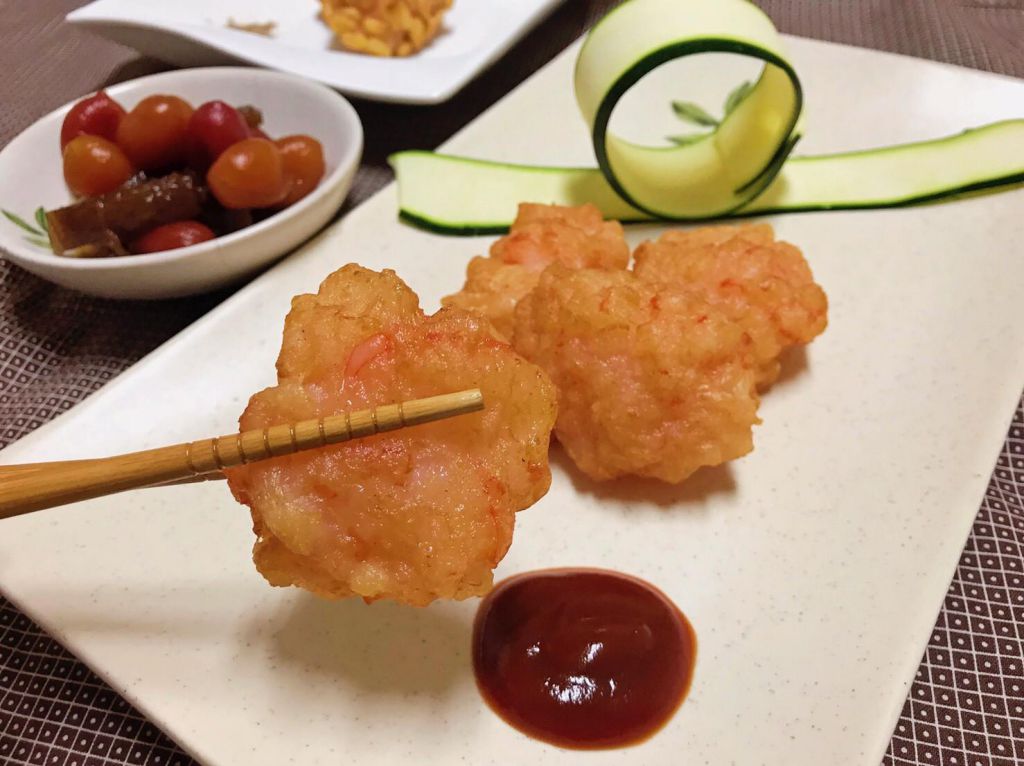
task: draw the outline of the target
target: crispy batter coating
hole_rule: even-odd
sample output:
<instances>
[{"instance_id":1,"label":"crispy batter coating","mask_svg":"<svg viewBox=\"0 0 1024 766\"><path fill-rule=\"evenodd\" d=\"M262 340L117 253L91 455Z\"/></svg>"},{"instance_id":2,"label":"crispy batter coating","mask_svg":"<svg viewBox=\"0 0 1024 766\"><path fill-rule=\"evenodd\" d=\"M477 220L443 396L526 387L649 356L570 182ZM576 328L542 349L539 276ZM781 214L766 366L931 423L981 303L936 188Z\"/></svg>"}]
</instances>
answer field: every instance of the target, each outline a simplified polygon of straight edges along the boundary
<instances>
[{"instance_id":1,"label":"crispy batter coating","mask_svg":"<svg viewBox=\"0 0 1024 766\"><path fill-rule=\"evenodd\" d=\"M517 217L506 236L496 241L490 251L492 257L509 264L521 264L538 273L553 262L572 268L585 268L624 269L628 265L629 248L625 240L621 224L616 221L604 221L600 211L594 205L588 204L576 207L524 203L519 206Z\"/></svg>"},{"instance_id":2,"label":"crispy batter coating","mask_svg":"<svg viewBox=\"0 0 1024 766\"><path fill-rule=\"evenodd\" d=\"M550 478L546 455L555 415L555 392L546 374L492 336L485 320L454 308L425 318L414 293L389 269L379 273L350 264L327 278L316 295L298 295L287 318L278 366L278 384L253 396L239 423L245 430L474 387L482 389L488 408L483 412L253 464L227 472L229 484L237 499L250 507L257 539L254 548L255 565L272 585L298 585L330 599L357 595L369 600L385 598L420 606L439 598L460 599L485 593L492 585L492 571L510 546L515 512L531 505L547 492Z\"/></svg>"},{"instance_id":3,"label":"crispy batter coating","mask_svg":"<svg viewBox=\"0 0 1024 766\"><path fill-rule=\"evenodd\" d=\"M685 286L698 290L747 331L753 342L758 365L758 384L765 387L779 377L779 356L787 347L809 343L826 328L828 303L824 291L815 283L810 269L800 250L787 242L776 241L770 224L738 226L719 226L665 233L658 240L641 244L635 252L635 271L641 279Z\"/></svg>"},{"instance_id":4,"label":"crispy batter coating","mask_svg":"<svg viewBox=\"0 0 1024 766\"><path fill-rule=\"evenodd\" d=\"M381 56L408 56L424 48L438 33L444 12L451 7L452 0L321 0L321 13L324 20L333 31L343 47L352 51Z\"/></svg>"},{"instance_id":5,"label":"crispy batter coating","mask_svg":"<svg viewBox=\"0 0 1024 766\"><path fill-rule=\"evenodd\" d=\"M553 262L572 268L626 269L629 259L629 248L625 241L621 224L615 221L604 221L599 210L593 204L573 207L524 203L519 206L518 215L508 234L494 243L487 258L478 256L470 261L465 284L461 291L441 300L443 305L454 306L482 314L491 321L499 337L510 340L513 333L513 313L515 306L536 284L542 271Z\"/></svg>"},{"instance_id":6,"label":"crispy batter coating","mask_svg":"<svg viewBox=\"0 0 1024 766\"><path fill-rule=\"evenodd\" d=\"M492 257L475 256L468 264L465 285L460 292L444 297L441 302L443 306L455 307L481 315L490 321L497 337L507 341L511 340L514 329L513 317L516 304L533 289L539 278L539 272L520 264L508 264Z\"/></svg>"},{"instance_id":7,"label":"crispy batter coating","mask_svg":"<svg viewBox=\"0 0 1024 766\"><path fill-rule=\"evenodd\" d=\"M741 456L752 449L751 428L758 420L756 386L766 387L779 376L779 355L789 346L811 342L827 325L827 299L797 247L776 240L771 225L717 226L670 232L637 248L633 271L625 271L630 257L620 224L604 221L594 206L576 208L523 204L509 234L495 242L488 256L471 260L464 288L442 302L488 316L500 338L512 338L515 348L550 373L560 393L556 435L580 469L597 480L632 474L679 482L696 470Z\"/></svg>"},{"instance_id":8,"label":"crispy batter coating","mask_svg":"<svg viewBox=\"0 0 1024 766\"><path fill-rule=\"evenodd\" d=\"M556 435L578 467L590 477L601 480L631 474L679 483L702 466L716 465L750 452L758 402L750 338L743 329L695 291L643 281L631 272L590 269L571 270L557 263L544 271L536 288L515 308L515 347L549 373L560 393Z\"/></svg>"}]
</instances>

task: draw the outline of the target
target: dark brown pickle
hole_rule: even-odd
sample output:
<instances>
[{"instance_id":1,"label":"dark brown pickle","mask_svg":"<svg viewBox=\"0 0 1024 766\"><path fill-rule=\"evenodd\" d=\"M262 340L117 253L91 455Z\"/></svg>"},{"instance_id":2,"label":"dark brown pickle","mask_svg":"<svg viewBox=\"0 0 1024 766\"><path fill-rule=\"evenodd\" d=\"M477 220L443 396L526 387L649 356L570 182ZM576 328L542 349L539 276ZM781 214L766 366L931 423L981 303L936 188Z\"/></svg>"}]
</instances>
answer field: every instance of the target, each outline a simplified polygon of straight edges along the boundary
<instances>
[{"instance_id":1,"label":"dark brown pickle","mask_svg":"<svg viewBox=\"0 0 1024 766\"><path fill-rule=\"evenodd\" d=\"M578 749L612 748L638 744L658 731L668 721L684 699L691 680L696 653L696 638L688 621L668 597L646 582L620 573L591 569L558 569L522 574L500 583L482 602L474 624L473 659L478 686L487 703L508 723L532 737L563 747Z\"/></svg>"},{"instance_id":2,"label":"dark brown pickle","mask_svg":"<svg viewBox=\"0 0 1024 766\"><path fill-rule=\"evenodd\" d=\"M260 128L263 122L263 116L261 110L254 106L250 105L244 105L236 108L246 122L248 126L252 131Z\"/></svg>"},{"instance_id":3,"label":"dark brown pickle","mask_svg":"<svg viewBox=\"0 0 1024 766\"><path fill-rule=\"evenodd\" d=\"M132 179L117 190L97 197L85 199L69 206L46 213L51 243L55 253L73 255L80 257L98 257L127 254L122 244L157 226L200 217L207 198L207 190L198 177L189 173L172 173L163 177L139 182Z\"/></svg>"}]
</instances>

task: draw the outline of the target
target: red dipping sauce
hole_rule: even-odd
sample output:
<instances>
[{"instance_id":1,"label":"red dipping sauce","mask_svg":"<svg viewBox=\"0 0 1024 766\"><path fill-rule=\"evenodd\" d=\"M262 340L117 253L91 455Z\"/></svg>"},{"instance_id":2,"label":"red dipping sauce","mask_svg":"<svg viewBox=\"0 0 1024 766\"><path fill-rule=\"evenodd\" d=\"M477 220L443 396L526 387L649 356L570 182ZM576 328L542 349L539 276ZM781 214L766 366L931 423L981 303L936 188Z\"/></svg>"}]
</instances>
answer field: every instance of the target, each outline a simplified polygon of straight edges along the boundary
<instances>
[{"instance_id":1,"label":"red dipping sauce","mask_svg":"<svg viewBox=\"0 0 1024 766\"><path fill-rule=\"evenodd\" d=\"M579 749L611 748L637 744L657 732L673 714L687 694L696 655L696 639L688 620L661 591L638 579L614 572L588 569L558 569L522 574L500 583L482 602L473 627L473 662L478 685L486 701L508 723L532 737L563 747Z\"/></svg>"}]
</instances>

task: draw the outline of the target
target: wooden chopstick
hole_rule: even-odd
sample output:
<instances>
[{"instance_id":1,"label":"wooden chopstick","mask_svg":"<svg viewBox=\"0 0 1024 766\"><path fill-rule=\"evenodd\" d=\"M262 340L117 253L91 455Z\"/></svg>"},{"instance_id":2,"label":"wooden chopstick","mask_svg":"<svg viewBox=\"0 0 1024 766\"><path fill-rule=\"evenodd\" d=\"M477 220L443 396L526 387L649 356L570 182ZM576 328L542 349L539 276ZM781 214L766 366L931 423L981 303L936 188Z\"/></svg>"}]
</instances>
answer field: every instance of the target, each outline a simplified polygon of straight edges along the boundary
<instances>
[{"instance_id":1,"label":"wooden chopstick","mask_svg":"<svg viewBox=\"0 0 1024 766\"><path fill-rule=\"evenodd\" d=\"M43 509L137 488L218 478L222 469L451 417L482 410L485 404L480 390L473 389L433 397L380 406L375 408L191 442L104 458L5 466L0 466L0 519Z\"/></svg>"}]
</instances>

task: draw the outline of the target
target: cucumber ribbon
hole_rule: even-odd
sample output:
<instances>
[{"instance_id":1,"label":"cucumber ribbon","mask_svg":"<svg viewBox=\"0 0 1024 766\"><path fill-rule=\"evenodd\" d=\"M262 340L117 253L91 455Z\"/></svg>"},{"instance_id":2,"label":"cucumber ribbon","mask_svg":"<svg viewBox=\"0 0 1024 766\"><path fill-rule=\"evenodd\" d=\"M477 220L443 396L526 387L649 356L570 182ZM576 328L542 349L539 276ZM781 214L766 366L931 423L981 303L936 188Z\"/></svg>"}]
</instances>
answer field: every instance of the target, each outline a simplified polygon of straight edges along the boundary
<instances>
[{"instance_id":1,"label":"cucumber ribbon","mask_svg":"<svg viewBox=\"0 0 1024 766\"><path fill-rule=\"evenodd\" d=\"M690 221L800 211L898 207L1024 181L1024 120L1005 120L944 138L863 151L804 157L790 156L801 135L802 88L771 20L748 0L630 0L611 12L591 30L578 55L573 79L578 106L590 129L598 168L557 168L506 164L420 151L399 152L390 158L398 181L401 218L425 228L448 234L498 233L507 230L521 201L576 205L589 202L598 206L606 217L627 221L661 220ZM608 131L613 109L626 92L654 68L675 58L711 52L732 53L760 60L765 65L757 82L706 138L677 146L643 146L625 140Z\"/></svg>"}]
</instances>

